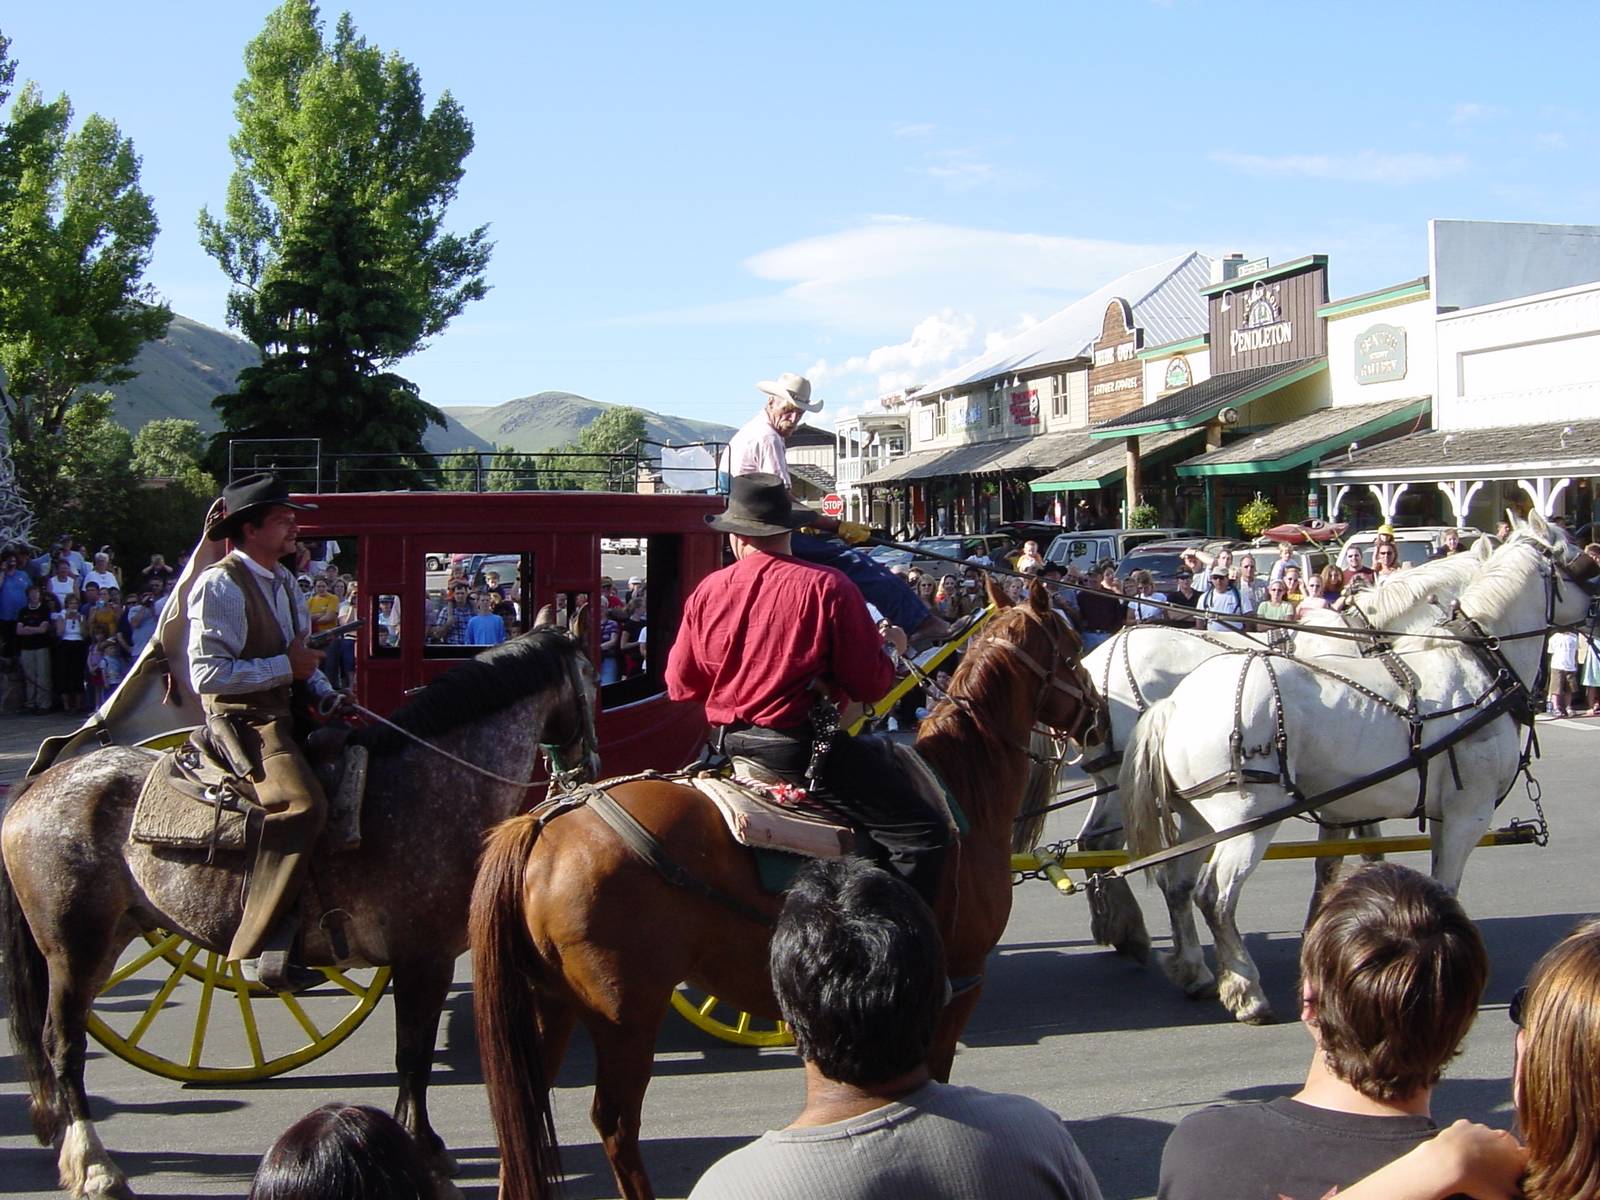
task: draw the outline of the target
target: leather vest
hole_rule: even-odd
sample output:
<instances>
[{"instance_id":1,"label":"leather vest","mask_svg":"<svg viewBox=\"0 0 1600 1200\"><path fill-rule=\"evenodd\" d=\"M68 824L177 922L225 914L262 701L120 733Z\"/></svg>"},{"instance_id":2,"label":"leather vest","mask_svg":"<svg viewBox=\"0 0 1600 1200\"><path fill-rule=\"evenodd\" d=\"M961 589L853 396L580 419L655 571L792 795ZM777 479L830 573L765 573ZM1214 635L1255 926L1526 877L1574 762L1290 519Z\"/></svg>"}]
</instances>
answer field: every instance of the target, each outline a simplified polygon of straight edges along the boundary
<instances>
[{"instance_id":1,"label":"leather vest","mask_svg":"<svg viewBox=\"0 0 1600 1200\"><path fill-rule=\"evenodd\" d=\"M241 592L245 600L246 638L239 657L246 660L277 657L286 653L287 645L273 606L264 590L265 581L259 579L251 568L236 555L228 555L219 564L219 568ZM206 695L202 697L203 709L209 714L241 714L257 718L286 718L290 717L292 683L284 683L257 692L228 695ZM297 636L300 632L298 615L293 596L287 596L291 626Z\"/></svg>"}]
</instances>

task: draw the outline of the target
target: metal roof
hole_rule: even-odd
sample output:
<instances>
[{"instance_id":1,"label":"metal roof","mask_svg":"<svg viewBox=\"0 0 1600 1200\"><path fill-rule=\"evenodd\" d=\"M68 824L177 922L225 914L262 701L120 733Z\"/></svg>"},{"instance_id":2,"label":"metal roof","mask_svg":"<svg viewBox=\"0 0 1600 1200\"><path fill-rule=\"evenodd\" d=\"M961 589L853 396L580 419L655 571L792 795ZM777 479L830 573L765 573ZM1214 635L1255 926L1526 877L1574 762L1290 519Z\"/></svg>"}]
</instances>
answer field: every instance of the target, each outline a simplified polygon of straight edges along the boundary
<instances>
[{"instance_id":1,"label":"metal roof","mask_svg":"<svg viewBox=\"0 0 1600 1200\"><path fill-rule=\"evenodd\" d=\"M1099 288L998 347L988 351L920 387L916 399L924 399L1002 375L1085 356L1102 331L1105 311L1111 300L1122 298L1130 304L1135 325L1143 328L1146 344L1162 344L1192 337L1208 330L1208 309L1199 289L1210 284L1212 260L1205 254L1195 251L1130 272Z\"/></svg>"},{"instance_id":2,"label":"metal roof","mask_svg":"<svg viewBox=\"0 0 1600 1200\"><path fill-rule=\"evenodd\" d=\"M1039 435L1023 440L1003 456L987 465L987 470L996 471L1051 470L1097 448L1098 444L1089 437L1087 430Z\"/></svg>"}]
</instances>

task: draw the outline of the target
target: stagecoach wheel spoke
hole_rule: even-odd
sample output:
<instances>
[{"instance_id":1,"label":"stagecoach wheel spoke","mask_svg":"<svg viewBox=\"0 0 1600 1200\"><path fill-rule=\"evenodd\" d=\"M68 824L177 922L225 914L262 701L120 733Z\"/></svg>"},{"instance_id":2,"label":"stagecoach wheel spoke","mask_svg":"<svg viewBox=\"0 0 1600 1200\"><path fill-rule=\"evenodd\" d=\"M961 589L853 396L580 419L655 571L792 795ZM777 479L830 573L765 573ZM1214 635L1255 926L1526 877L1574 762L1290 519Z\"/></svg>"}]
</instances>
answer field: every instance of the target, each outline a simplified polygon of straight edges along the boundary
<instances>
[{"instance_id":1,"label":"stagecoach wheel spoke","mask_svg":"<svg viewBox=\"0 0 1600 1200\"><path fill-rule=\"evenodd\" d=\"M259 1033L254 1016L248 981L244 978L241 965L235 961L228 965L228 969L235 982L235 992L253 1064L259 1068L265 1065Z\"/></svg>"},{"instance_id":2,"label":"stagecoach wheel spoke","mask_svg":"<svg viewBox=\"0 0 1600 1200\"><path fill-rule=\"evenodd\" d=\"M703 993L682 983L671 995L672 1007L694 1026L721 1040L735 1044L756 1047L791 1046L793 1039L787 1025L781 1021L770 1021L736 1009L714 995Z\"/></svg>"},{"instance_id":3,"label":"stagecoach wheel spoke","mask_svg":"<svg viewBox=\"0 0 1600 1200\"><path fill-rule=\"evenodd\" d=\"M169 934L158 939L151 932L145 935L152 943L149 949L124 966L119 968L108 978L105 988L109 990L136 974L158 957L166 959L169 952L173 951L183 940L181 934ZM193 957L194 948L183 959L185 964ZM181 964L178 968L179 974L185 969Z\"/></svg>"},{"instance_id":4,"label":"stagecoach wheel spoke","mask_svg":"<svg viewBox=\"0 0 1600 1200\"><path fill-rule=\"evenodd\" d=\"M215 987L218 962L218 954L213 951L207 951L205 974L194 1030L194 1037L191 1047L188 1065L192 1071L198 1068L203 1051L206 1032L209 1021L212 997Z\"/></svg>"},{"instance_id":5,"label":"stagecoach wheel spoke","mask_svg":"<svg viewBox=\"0 0 1600 1200\"><path fill-rule=\"evenodd\" d=\"M127 1039L130 1045L137 1046L139 1042L155 1017L163 1010L175 987L188 973L190 965L200 948L197 944L191 944L152 1001L147 1007Z\"/></svg>"},{"instance_id":6,"label":"stagecoach wheel spoke","mask_svg":"<svg viewBox=\"0 0 1600 1200\"><path fill-rule=\"evenodd\" d=\"M115 968L89 1016L89 1033L112 1053L151 1073L183 1082L247 1082L280 1074L328 1053L358 1027L382 999L390 974L386 967L323 971L330 983L300 996L277 994L245 978L239 965L178 933L155 929L125 951L126 959ZM213 1006L219 995L232 993L234 1005ZM282 1005L262 1004L275 995Z\"/></svg>"}]
</instances>

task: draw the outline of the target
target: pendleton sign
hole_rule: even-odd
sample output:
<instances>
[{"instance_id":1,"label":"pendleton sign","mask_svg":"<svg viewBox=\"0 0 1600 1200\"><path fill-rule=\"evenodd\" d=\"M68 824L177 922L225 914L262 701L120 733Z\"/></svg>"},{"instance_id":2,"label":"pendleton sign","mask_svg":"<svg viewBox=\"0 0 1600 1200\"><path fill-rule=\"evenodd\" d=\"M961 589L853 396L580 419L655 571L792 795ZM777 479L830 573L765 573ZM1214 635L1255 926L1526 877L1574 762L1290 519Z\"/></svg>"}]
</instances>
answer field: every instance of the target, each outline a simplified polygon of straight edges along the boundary
<instances>
[{"instance_id":1,"label":"pendleton sign","mask_svg":"<svg viewBox=\"0 0 1600 1200\"><path fill-rule=\"evenodd\" d=\"M1143 364L1138 357L1143 342L1143 331L1134 326L1130 306L1123 299L1112 299L1106 310L1100 337L1093 343L1089 382L1089 423L1094 424L1129 412L1143 405Z\"/></svg>"},{"instance_id":2,"label":"pendleton sign","mask_svg":"<svg viewBox=\"0 0 1600 1200\"><path fill-rule=\"evenodd\" d=\"M1326 322L1315 314L1318 307L1327 304L1326 256L1314 255L1273 268L1268 267L1251 277L1245 276L1203 289L1210 302L1210 330L1214 372L1220 373L1281 364L1326 355Z\"/></svg>"}]
</instances>

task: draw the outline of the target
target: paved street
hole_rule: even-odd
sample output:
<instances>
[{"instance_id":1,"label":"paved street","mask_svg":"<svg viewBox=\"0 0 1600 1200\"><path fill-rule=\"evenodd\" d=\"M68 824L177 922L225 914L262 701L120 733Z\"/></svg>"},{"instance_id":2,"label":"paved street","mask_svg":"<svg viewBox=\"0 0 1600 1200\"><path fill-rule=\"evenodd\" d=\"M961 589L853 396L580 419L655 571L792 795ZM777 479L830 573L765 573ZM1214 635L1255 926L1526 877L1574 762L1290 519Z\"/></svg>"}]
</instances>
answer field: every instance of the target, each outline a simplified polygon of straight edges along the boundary
<instances>
[{"instance_id":1,"label":"paved street","mask_svg":"<svg viewBox=\"0 0 1600 1200\"><path fill-rule=\"evenodd\" d=\"M1215 1002L1188 1002L1158 975L1088 944L1086 902L1033 882L1019 889L1011 925L991 964L990 981L956 1062L955 1081L1032 1095L1069 1118L1109 1200L1152 1195L1161 1145L1175 1120L1214 1100L1264 1097L1294 1086L1306 1067L1308 1042L1297 1022L1253 1029L1231 1023ZM89 1080L102 1135L143 1196L241 1195L261 1151L296 1117L331 1098L391 1104L392 1021L387 999L363 1027L331 1053L277 1080L244 1087L184 1087L144 1073L90 1044ZM1483 930L1495 964L1483 1011L1465 1050L1437 1093L1434 1114L1507 1124L1511 1038L1503 1007L1535 958L1580 916L1600 907L1592 866L1600 844L1591 810L1600 721L1540 723L1544 758L1537 768L1554 834L1552 846L1481 850L1469 863L1462 899ZM710 1161L797 1111L802 1078L790 1053L727 1047L671 1016L660 1037L656 1078L645 1105L645 1156L661 1195L681 1198ZM432 1106L435 1124L463 1162L461 1188L470 1198L494 1196L495 1158L472 1032L468 963L463 959L442 1027ZM1267 862L1245 893L1240 916L1279 1017L1295 1017L1295 958L1311 873L1308 862ZM587 1118L592 1065L587 1046L576 1041L560 1077L556 1103L571 1198L612 1196L610 1176ZM0 1064L0 1195L47 1195L54 1188L54 1156L27 1137L25 1102L17 1063L8 1056ZM1164 910L1157 892L1136 887L1152 930L1166 940ZM1508 800L1499 820L1531 815L1520 786ZM1060 817L1050 837L1071 831ZM1425 854L1403 859L1425 870ZM1285 836L1310 836L1302 825Z\"/></svg>"}]
</instances>

